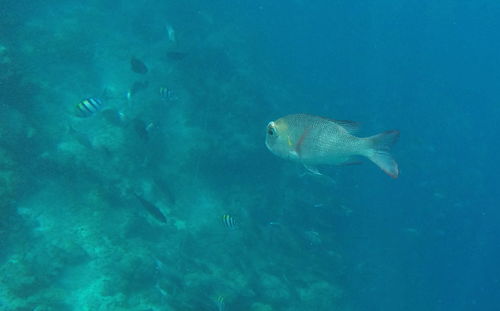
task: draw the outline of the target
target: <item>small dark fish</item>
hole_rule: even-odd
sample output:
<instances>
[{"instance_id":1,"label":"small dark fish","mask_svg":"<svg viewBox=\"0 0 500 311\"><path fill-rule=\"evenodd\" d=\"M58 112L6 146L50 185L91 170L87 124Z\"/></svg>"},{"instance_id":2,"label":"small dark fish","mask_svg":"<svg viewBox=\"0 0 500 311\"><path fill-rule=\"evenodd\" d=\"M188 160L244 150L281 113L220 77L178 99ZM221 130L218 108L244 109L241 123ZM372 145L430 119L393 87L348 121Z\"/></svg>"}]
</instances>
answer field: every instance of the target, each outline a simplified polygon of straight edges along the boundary
<instances>
[{"instance_id":1,"label":"small dark fish","mask_svg":"<svg viewBox=\"0 0 500 311\"><path fill-rule=\"evenodd\" d=\"M89 117L93 115L100 110L101 110L103 104L101 100L97 98L91 98L93 97L89 98L86 98L76 105L76 116L84 118Z\"/></svg>"},{"instance_id":2,"label":"small dark fish","mask_svg":"<svg viewBox=\"0 0 500 311\"><path fill-rule=\"evenodd\" d=\"M184 59L189 54L185 52L175 51L167 51L166 54L167 58L171 60L179 61Z\"/></svg>"},{"instance_id":3,"label":"small dark fish","mask_svg":"<svg viewBox=\"0 0 500 311\"><path fill-rule=\"evenodd\" d=\"M129 92L130 96L134 96L135 95L139 92L148 88L150 82L144 81L145 82L137 81L135 82L134 82Z\"/></svg>"},{"instance_id":4,"label":"small dark fish","mask_svg":"<svg viewBox=\"0 0 500 311\"><path fill-rule=\"evenodd\" d=\"M139 200L142 205L154 218L163 223L167 223L167 219L166 218L160 209L150 202L146 200L137 194L134 193L135 197Z\"/></svg>"},{"instance_id":5,"label":"small dark fish","mask_svg":"<svg viewBox=\"0 0 500 311\"><path fill-rule=\"evenodd\" d=\"M222 220L225 227L229 229L233 229L237 228L237 224L233 217L232 216L228 214L224 214L222 217Z\"/></svg>"},{"instance_id":6,"label":"small dark fish","mask_svg":"<svg viewBox=\"0 0 500 311\"><path fill-rule=\"evenodd\" d=\"M131 66L131 70L136 73L141 74L146 74L148 71L148 69L146 65L140 60L135 57L132 57L130 62Z\"/></svg>"}]
</instances>

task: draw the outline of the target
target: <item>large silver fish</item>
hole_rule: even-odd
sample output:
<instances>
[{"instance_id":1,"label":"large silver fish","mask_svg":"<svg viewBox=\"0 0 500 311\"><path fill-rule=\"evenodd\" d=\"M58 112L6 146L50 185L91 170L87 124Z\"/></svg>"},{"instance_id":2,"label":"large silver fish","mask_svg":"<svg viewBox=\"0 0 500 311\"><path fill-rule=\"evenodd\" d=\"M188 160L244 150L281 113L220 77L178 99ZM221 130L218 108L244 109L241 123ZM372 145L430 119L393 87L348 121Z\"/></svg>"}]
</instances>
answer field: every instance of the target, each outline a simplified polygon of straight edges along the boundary
<instances>
[{"instance_id":1,"label":"large silver fish","mask_svg":"<svg viewBox=\"0 0 500 311\"><path fill-rule=\"evenodd\" d=\"M266 147L277 156L302 163L310 171L318 173L315 166L328 164L336 165L357 163L356 158L360 156L367 157L391 177L397 178L399 174L398 165L389 152L390 147L396 142L399 136L399 131L393 130L384 132L370 137L362 138L353 135L357 127L357 123L351 121L335 120L322 117L303 114L293 114L268 123L266 137Z\"/></svg>"}]
</instances>

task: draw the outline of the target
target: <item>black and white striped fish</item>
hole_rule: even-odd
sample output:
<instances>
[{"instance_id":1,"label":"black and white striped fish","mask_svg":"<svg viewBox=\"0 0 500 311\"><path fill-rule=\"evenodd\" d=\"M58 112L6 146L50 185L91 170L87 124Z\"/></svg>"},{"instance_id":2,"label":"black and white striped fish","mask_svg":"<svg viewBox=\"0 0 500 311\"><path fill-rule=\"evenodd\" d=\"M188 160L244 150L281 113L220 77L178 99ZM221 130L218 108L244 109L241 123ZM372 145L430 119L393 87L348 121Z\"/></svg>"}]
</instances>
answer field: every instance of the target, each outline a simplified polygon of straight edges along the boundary
<instances>
[{"instance_id":1,"label":"black and white striped fish","mask_svg":"<svg viewBox=\"0 0 500 311\"><path fill-rule=\"evenodd\" d=\"M98 112L102 108L103 104L101 100L97 98L90 97L83 100L79 103L76 106L76 115L83 118L89 117L93 115Z\"/></svg>"},{"instance_id":2,"label":"black and white striped fish","mask_svg":"<svg viewBox=\"0 0 500 311\"><path fill-rule=\"evenodd\" d=\"M167 87L161 87L159 91L160 97L162 101L167 102L173 102L177 100L178 99L175 93L173 90Z\"/></svg>"},{"instance_id":3,"label":"black and white striped fish","mask_svg":"<svg viewBox=\"0 0 500 311\"><path fill-rule=\"evenodd\" d=\"M218 296L215 302L217 309L217 311L225 311L225 303L224 296Z\"/></svg>"},{"instance_id":4,"label":"black and white striped fish","mask_svg":"<svg viewBox=\"0 0 500 311\"><path fill-rule=\"evenodd\" d=\"M222 220L225 227L229 229L236 229L238 226L235 220L232 216L228 214L225 214L222 216Z\"/></svg>"}]
</instances>

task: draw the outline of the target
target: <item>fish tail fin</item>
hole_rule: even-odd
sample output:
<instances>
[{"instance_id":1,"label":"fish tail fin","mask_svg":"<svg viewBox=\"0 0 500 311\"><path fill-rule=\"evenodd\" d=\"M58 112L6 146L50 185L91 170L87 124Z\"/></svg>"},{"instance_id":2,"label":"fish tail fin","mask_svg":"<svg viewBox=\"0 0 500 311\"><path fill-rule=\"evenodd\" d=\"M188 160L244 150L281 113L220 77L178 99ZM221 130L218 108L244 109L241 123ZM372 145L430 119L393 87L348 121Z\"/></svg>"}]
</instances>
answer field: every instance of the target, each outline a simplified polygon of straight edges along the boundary
<instances>
[{"instance_id":1,"label":"fish tail fin","mask_svg":"<svg viewBox=\"0 0 500 311\"><path fill-rule=\"evenodd\" d=\"M391 146L396 143L399 137L400 132L396 130L391 130L366 138L369 143L368 151L365 155L380 168L387 174L393 178L397 178L399 174L399 170L397 162L393 158L389 151Z\"/></svg>"}]
</instances>

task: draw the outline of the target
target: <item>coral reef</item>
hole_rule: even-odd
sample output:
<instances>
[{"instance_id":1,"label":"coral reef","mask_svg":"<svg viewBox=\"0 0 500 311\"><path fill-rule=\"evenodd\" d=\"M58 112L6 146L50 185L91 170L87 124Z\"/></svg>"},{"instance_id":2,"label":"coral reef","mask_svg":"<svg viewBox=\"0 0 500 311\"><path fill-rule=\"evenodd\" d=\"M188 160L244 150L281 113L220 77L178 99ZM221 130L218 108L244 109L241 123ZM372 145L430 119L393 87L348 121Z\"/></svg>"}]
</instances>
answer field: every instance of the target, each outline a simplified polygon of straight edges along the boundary
<instances>
[{"instance_id":1,"label":"coral reef","mask_svg":"<svg viewBox=\"0 0 500 311\"><path fill-rule=\"evenodd\" d=\"M0 222L0 302L10 310L107 310L215 310L217 298L222 296L226 310L243 309L257 311L292 310L296 305L311 310L331 310L343 294L332 279L317 271L331 267L316 258L329 255L326 247L333 239L323 225L320 237L296 219L302 219L300 201L308 191L288 191L276 199L276 185L287 187L287 178L276 178L277 169L259 158L263 154L261 116L254 106L257 97L270 101L288 94L277 86L257 82L258 71L251 66L247 43L229 26L202 10L189 21L130 4L119 9L110 3L96 1L96 6L64 3L34 16L16 30L19 39L16 45L0 45L0 80L9 90L0 90L0 141L0 196L2 203ZM83 98L100 97L104 108L84 118L75 117L74 108ZM129 69L131 57L141 58L149 70L140 74ZM137 200L140 195L165 216L165 221L160 221ZM220 220L225 213L233 216L238 226L227 228ZM159 88L171 87L176 97L162 98ZM164 8L167 13L184 10L169 3ZM142 25L144 13L159 24ZM176 33L174 43L168 36L165 26ZM172 48L183 56L175 59ZM127 22L132 17L137 29ZM308 243L315 246L304 253Z\"/></svg>"}]
</instances>

